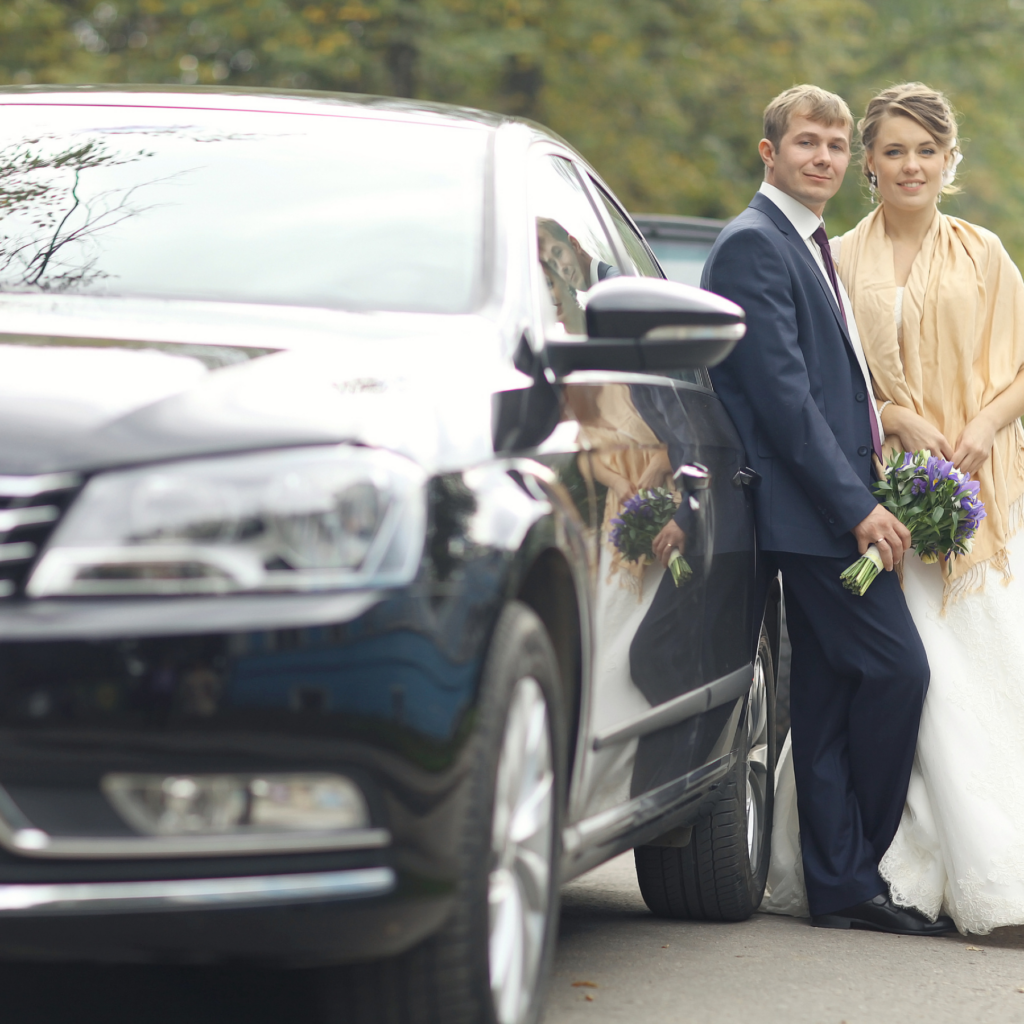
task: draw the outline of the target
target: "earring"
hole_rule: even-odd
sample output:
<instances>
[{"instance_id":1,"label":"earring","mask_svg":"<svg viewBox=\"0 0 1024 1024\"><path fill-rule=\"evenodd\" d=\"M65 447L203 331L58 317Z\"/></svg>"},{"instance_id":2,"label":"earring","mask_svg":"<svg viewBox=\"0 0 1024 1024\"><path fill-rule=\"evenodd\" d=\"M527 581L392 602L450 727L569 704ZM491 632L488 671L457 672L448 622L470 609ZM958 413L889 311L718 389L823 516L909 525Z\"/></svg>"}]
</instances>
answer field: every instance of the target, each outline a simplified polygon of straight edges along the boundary
<instances>
[{"instance_id":1,"label":"earring","mask_svg":"<svg viewBox=\"0 0 1024 1024\"><path fill-rule=\"evenodd\" d=\"M871 196L872 203L876 205L879 201L877 186L877 176L873 173L869 172L868 176L869 182L869 189Z\"/></svg>"}]
</instances>

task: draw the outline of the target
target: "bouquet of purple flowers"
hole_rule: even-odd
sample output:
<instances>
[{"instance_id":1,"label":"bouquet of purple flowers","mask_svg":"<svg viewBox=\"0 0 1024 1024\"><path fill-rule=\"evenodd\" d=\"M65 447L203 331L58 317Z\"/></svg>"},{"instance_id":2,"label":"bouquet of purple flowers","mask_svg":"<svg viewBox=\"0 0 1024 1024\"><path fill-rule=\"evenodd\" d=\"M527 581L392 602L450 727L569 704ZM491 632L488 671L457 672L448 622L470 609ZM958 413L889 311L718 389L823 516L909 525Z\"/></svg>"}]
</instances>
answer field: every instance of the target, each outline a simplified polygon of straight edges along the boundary
<instances>
[{"instance_id":1,"label":"bouquet of purple flowers","mask_svg":"<svg viewBox=\"0 0 1024 1024\"><path fill-rule=\"evenodd\" d=\"M955 469L952 463L933 456L927 449L913 453L894 452L887 463L885 479L876 483L873 488L882 505L891 512L910 530L913 544L922 562L936 562L941 554L947 561L951 556L970 553L980 521L986 516L983 502L979 498L980 484L971 480L970 475ZM884 566L875 545L870 545L866 553L840 575L844 586L861 597Z\"/></svg>"},{"instance_id":2,"label":"bouquet of purple flowers","mask_svg":"<svg viewBox=\"0 0 1024 1024\"><path fill-rule=\"evenodd\" d=\"M642 491L626 501L620 515L612 519L611 542L627 560L639 563L644 561L653 562L652 541L678 510L678 500L668 488L661 487ZM692 569L677 549L670 555L669 568L676 586L681 587L692 575Z\"/></svg>"}]
</instances>

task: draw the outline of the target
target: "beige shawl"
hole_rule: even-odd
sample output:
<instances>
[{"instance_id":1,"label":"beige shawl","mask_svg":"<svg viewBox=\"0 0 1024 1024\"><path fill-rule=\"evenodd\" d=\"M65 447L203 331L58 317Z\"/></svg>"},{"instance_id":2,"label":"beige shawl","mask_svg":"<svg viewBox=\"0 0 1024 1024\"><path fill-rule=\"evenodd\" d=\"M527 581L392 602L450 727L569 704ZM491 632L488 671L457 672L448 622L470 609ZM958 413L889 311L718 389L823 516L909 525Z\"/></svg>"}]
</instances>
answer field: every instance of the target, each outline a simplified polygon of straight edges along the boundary
<instances>
[{"instance_id":1,"label":"beige shawl","mask_svg":"<svg viewBox=\"0 0 1024 1024\"><path fill-rule=\"evenodd\" d=\"M588 393L575 403L580 425L580 437L588 451L580 466L584 477L595 477L605 484L610 473L626 479L632 493L638 493L641 479L649 468L656 463L663 466L664 474L652 486L666 486L676 491L666 445L661 443L633 405L628 384L605 384L599 387L582 385ZM620 586L642 597L643 578L650 561L630 562L610 543L611 520L620 514L623 507L615 491L610 486L606 494L604 520L600 530L610 549L610 561L607 582L618 576ZM586 399L596 399L596 408L586 408Z\"/></svg>"},{"instance_id":2,"label":"beige shawl","mask_svg":"<svg viewBox=\"0 0 1024 1024\"><path fill-rule=\"evenodd\" d=\"M1013 382L1024 363L1024 280L994 233L938 212L911 270L902 306L902 342L898 339L893 313L896 296L892 245L885 233L884 208L880 206L840 240L839 274L849 294L878 398L913 410L939 428L953 445L967 423ZM1017 420L997 433L991 455L976 474L987 515L978 532L972 553L946 562L946 601L983 587L988 564L1010 579L1007 543L1024 519L1024 434ZM886 437L886 448L900 448L897 436Z\"/></svg>"}]
</instances>

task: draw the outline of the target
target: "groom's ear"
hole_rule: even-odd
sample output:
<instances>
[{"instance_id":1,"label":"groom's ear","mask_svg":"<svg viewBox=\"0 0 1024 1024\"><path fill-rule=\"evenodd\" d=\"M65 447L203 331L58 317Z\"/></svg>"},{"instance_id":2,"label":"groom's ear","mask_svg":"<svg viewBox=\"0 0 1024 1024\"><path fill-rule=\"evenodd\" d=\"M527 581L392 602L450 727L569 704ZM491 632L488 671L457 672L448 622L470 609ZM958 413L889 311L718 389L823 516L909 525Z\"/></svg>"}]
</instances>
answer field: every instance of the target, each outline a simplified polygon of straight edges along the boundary
<instances>
[{"instance_id":1,"label":"groom's ear","mask_svg":"<svg viewBox=\"0 0 1024 1024\"><path fill-rule=\"evenodd\" d=\"M766 168L766 174L774 169L775 157L775 148L772 142L766 138L762 138L759 143L758 148L761 158Z\"/></svg>"}]
</instances>

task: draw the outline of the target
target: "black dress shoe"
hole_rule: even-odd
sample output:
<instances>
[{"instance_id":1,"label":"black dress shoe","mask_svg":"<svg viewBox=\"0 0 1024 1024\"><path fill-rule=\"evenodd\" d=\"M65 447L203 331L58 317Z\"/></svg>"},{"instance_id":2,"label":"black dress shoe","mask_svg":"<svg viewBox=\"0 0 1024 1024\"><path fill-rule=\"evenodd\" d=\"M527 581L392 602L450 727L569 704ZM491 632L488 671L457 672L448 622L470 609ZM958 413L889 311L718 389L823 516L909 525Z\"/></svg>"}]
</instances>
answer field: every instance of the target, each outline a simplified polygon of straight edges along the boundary
<instances>
[{"instance_id":1,"label":"black dress shoe","mask_svg":"<svg viewBox=\"0 0 1024 1024\"><path fill-rule=\"evenodd\" d=\"M895 905L887 894L880 894L872 899L841 911L812 917L812 924L816 927L840 929L858 928L902 935L918 935L933 936L955 931L955 926L951 918L942 915L933 923L916 910Z\"/></svg>"}]
</instances>

